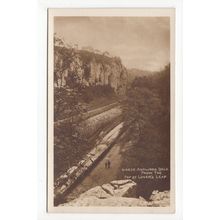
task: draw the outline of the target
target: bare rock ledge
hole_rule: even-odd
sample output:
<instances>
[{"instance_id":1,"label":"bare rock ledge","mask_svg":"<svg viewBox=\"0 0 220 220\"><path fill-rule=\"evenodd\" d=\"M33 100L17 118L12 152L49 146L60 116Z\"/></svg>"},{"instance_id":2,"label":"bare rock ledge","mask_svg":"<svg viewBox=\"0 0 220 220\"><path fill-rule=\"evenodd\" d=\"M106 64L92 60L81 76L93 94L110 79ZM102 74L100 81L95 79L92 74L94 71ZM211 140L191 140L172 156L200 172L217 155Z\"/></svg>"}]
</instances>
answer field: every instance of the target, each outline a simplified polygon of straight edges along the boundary
<instances>
[{"instance_id":1,"label":"bare rock ledge","mask_svg":"<svg viewBox=\"0 0 220 220\"><path fill-rule=\"evenodd\" d=\"M131 180L116 180L109 183L94 187L83 193L77 198L67 203L62 204L59 206L124 206L128 207L133 206L164 207L169 206L170 199L170 195L169 191L160 192L158 191L153 191L149 201L148 201L141 197L136 198L136 186L137 186L135 182Z\"/></svg>"}]
</instances>

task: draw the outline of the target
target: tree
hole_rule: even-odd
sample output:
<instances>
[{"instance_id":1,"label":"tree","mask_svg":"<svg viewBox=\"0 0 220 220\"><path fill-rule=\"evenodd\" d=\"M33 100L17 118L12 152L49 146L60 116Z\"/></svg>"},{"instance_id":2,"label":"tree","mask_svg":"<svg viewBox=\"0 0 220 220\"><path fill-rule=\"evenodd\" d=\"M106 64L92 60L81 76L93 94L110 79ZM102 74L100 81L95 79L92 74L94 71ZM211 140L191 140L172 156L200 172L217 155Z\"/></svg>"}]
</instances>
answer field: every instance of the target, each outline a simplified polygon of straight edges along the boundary
<instances>
[{"instance_id":1,"label":"tree","mask_svg":"<svg viewBox=\"0 0 220 220\"><path fill-rule=\"evenodd\" d=\"M165 167L169 169L170 167L170 69L169 65L162 71L145 77L137 77L132 83L126 94L127 97L123 104L123 115L124 125L128 133L127 137L131 145L123 154L122 167L151 168ZM170 190L170 184L169 171L166 179L143 179L134 180L137 182L137 195L142 196L148 199L153 190Z\"/></svg>"},{"instance_id":2,"label":"tree","mask_svg":"<svg viewBox=\"0 0 220 220\"><path fill-rule=\"evenodd\" d=\"M136 147L144 148L148 158L155 162L159 161L162 159L166 160L166 163L169 164L170 134L170 68L168 64L164 70L151 76L143 77L136 78L131 85L127 92L127 97L124 102L123 113L125 123L125 127L129 127L131 133Z\"/></svg>"},{"instance_id":3,"label":"tree","mask_svg":"<svg viewBox=\"0 0 220 220\"><path fill-rule=\"evenodd\" d=\"M54 173L55 177L65 171L71 166L75 163L78 153L81 149L79 148L85 148L87 144L84 138L79 129L78 122L81 120L82 114L85 110L80 102L80 98L82 93L82 86L79 81L79 78L74 68L71 68L71 66L74 61L76 55L73 49L67 48L64 46L64 42L60 39L54 36L54 53L56 56L54 63L54 77L55 81L63 78L63 74L67 73L65 80L67 81L65 86L62 85L54 88L54 121L56 121L65 118L69 119L55 126L54 127L54 168Z\"/></svg>"}]
</instances>

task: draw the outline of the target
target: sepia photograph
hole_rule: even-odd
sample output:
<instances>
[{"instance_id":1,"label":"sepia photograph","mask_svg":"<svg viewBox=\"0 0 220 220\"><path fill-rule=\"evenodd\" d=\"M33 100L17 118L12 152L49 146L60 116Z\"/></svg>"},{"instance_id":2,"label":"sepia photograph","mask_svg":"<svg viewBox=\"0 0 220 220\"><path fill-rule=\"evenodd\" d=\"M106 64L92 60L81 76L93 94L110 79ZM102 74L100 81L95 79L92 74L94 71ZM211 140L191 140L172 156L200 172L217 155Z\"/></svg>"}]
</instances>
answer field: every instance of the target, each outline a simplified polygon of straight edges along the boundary
<instances>
[{"instance_id":1,"label":"sepia photograph","mask_svg":"<svg viewBox=\"0 0 220 220\"><path fill-rule=\"evenodd\" d=\"M175 213L175 186L174 129L175 114L174 107L175 47L174 31L175 17L175 9L48 9L48 139L48 153L47 157L48 175L47 204L48 212L94 212Z\"/></svg>"}]
</instances>

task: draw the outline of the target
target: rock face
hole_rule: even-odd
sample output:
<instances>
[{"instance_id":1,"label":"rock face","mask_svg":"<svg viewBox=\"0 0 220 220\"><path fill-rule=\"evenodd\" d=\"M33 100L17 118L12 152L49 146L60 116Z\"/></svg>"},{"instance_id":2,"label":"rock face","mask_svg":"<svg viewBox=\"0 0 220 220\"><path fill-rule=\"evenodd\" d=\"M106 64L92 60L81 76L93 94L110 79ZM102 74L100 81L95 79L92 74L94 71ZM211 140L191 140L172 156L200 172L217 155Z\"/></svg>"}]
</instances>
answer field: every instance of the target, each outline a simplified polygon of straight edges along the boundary
<instances>
[{"instance_id":1,"label":"rock face","mask_svg":"<svg viewBox=\"0 0 220 220\"><path fill-rule=\"evenodd\" d=\"M110 57L104 54L99 54L86 50L76 50L68 48L55 46L54 51L54 85L58 87L66 87L71 79L72 78L76 77L79 82L86 86L103 85L108 85L113 88L116 93L120 94L124 94L127 84L127 69L123 66L119 57Z\"/></svg>"},{"instance_id":2,"label":"rock face","mask_svg":"<svg viewBox=\"0 0 220 220\"><path fill-rule=\"evenodd\" d=\"M141 197L137 198L136 193L136 183L131 180L116 180L106 184L101 185L103 186L97 186L81 194L78 198L73 200L70 202L59 205L62 206L120 206L124 206L129 207L133 206L144 207L165 207L169 206L170 202L170 192L168 191L161 192L157 191L153 191L149 201L148 201Z\"/></svg>"}]
</instances>

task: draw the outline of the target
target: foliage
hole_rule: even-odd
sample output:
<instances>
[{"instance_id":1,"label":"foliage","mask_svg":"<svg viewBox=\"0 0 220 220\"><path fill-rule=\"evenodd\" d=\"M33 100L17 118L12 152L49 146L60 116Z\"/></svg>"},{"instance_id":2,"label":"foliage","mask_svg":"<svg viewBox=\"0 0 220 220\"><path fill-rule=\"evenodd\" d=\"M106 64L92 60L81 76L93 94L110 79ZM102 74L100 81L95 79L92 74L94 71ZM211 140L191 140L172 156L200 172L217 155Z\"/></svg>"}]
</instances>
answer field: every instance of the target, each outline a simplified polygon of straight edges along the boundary
<instances>
[{"instance_id":1,"label":"foliage","mask_svg":"<svg viewBox=\"0 0 220 220\"><path fill-rule=\"evenodd\" d=\"M84 100L87 104L88 103L96 99L103 97L108 98L112 98L116 96L116 95L113 88L109 85L93 85L95 86L86 87L83 89L82 94L83 94L82 96L83 102Z\"/></svg>"},{"instance_id":2,"label":"foliage","mask_svg":"<svg viewBox=\"0 0 220 220\"><path fill-rule=\"evenodd\" d=\"M84 50L80 50L79 53L81 58L83 62L84 63L86 64L92 62L92 60L94 60L98 63L107 64L111 65L111 64L113 60L113 58L105 56L106 55L96 54L96 53Z\"/></svg>"},{"instance_id":3,"label":"foliage","mask_svg":"<svg viewBox=\"0 0 220 220\"><path fill-rule=\"evenodd\" d=\"M170 167L170 67L168 64L163 71L144 77L139 77L134 80L127 92L127 96L123 106L123 117L125 122L125 126L129 128L130 137L132 137L133 148L132 147L124 153L123 167ZM140 195L146 195L147 190L150 194L152 189L169 188L169 176L166 181L162 180L154 181L139 180L139 188L138 188Z\"/></svg>"},{"instance_id":4,"label":"foliage","mask_svg":"<svg viewBox=\"0 0 220 220\"><path fill-rule=\"evenodd\" d=\"M77 70L78 65L83 71L83 76L87 81L90 77L91 69L90 63L94 58L96 62L107 63L111 63L111 58L101 55L88 52L89 51L76 50L70 47L66 47L64 41L55 35L54 38L54 84L58 86L54 86L54 121L56 122L65 118L69 119L54 125L54 174L55 178L70 167L77 163L88 150L88 148L91 148L91 143L87 143L87 138L82 134L82 130L78 125L81 120L82 122L82 113L85 113L85 103L89 103L101 98L111 98L115 96L114 90L108 85L85 86L80 82ZM60 87L58 81L59 80L63 80L64 75L66 83Z\"/></svg>"},{"instance_id":5,"label":"foliage","mask_svg":"<svg viewBox=\"0 0 220 220\"><path fill-rule=\"evenodd\" d=\"M54 62L54 78L56 82L58 74L63 74L64 70L68 72L66 80L66 87L54 87L54 121L56 121L65 118L70 117L73 119L60 124L61 125L54 126L54 166L54 173L55 177L73 165L79 154L86 149L87 144L84 137L80 134L77 122L81 120L82 113L85 111L80 101L81 96L83 87L79 82L78 77L76 73L70 69L70 65L73 61L75 54L73 49L69 49L65 47L63 41L55 36L54 39L55 44L57 44L60 46L54 46L54 53L58 58L57 62Z\"/></svg>"},{"instance_id":6,"label":"foliage","mask_svg":"<svg viewBox=\"0 0 220 220\"><path fill-rule=\"evenodd\" d=\"M88 145L87 141L86 140L79 131L79 128L76 123L69 122L65 122L59 126L55 126L54 129L54 174L55 178L57 177L79 161L83 152L87 151Z\"/></svg>"}]
</instances>

